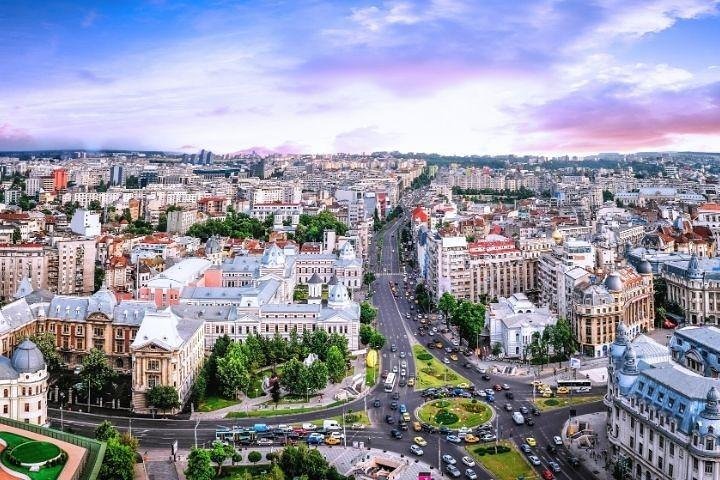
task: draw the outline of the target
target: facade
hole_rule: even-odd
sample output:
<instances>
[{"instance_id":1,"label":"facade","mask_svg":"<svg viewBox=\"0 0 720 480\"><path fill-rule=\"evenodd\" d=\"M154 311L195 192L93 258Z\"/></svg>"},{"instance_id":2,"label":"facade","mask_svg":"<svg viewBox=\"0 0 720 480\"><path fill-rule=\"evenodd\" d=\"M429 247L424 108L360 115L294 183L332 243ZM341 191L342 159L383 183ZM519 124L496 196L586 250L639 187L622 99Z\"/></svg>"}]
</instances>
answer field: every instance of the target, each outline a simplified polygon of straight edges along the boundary
<instances>
[{"instance_id":1,"label":"facade","mask_svg":"<svg viewBox=\"0 0 720 480\"><path fill-rule=\"evenodd\" d=\"M95 239L57 238L54 242L48 262L48 279L49 289L59 294L71 295L75 294L80 295L93 293L94 287L94 273L96 250Z\"/></svg>"},{"instance_id":2,"label":"facade","mask_svg":"<svg viewBox=\"0 0 720 480\"><path fill-rule=\"evenodd\" d=\"M101 232L100 215L83 209L77 209L74 214L69 225L70 229L72 232L85 237L98 237Z\"/></svg>"},{"instance_id":3,"label":"facade","mask_svg":"<svg viewBox=\"0 0 720 480\"><path fill-rule=\"evenodd\" d=\"M25 340L16 347L11 359L5 356L0 356L0 416L7 418L37 425L45 425L47 421L47 409L48 373L43 355L33 342Z\"/></svg>"},{"instance_id":4,"label":"facade","mask_svg":"<svg viewBox=\"0 0 720 480\"><path fill-rule=\"evenodd\" d=\"M705 324L713 324L717 325L720 318L720 258L700 258L696 255L692 255L688 260L670 261L664 264L662 271L662 277L667 285L667 297L669 302L679 304L685 313L685 321L690 325Z\"/></svg>"},{"instance_id":5,"label":"facade","mask_svg":"<svg viewBox=\"0 0 720 480\"><path fill-rule=\"evenodd\" d=\"M48 257L45 247L39 244L24 243L26 244L0 244L0 299L4 300L11 299L20 286L23 279L27 279L35 289L48 289Z\"/></svg>"},{"instance_id":6,"label":"facade","mask_svg":"<svg viewBox=\"0 0 720 480\"><path fill-rule=\"evenodd\" d=\"M557 317L551 313L547 307L539 308L529 301L526 295L522 293L517 293L508 298L500 298L498 302L489 304L486 310L486 323L489 329L491 346L497 343L503 346L503 356L511 358L527 358L527 347L532 341L533 333L541 334L547 326L554 325L557 321Z\"/></svg>"},{"instance_id":7,"label":"facade","mask_svg":"<svg viewBox=\"0 0 720 480\"><path fill-rule=\"evenodd\" d=\"M645 265L638 271L630 267L624 267L607 275L601 283L593 278L579 284L574 290L569 316L581 352L585 355L592 357L606 356L616 334L615 329L619 323L626 325L628 334L632 336L651 331L654 325L654 292L651 266Z\"/></svg>"},{"instance_id":8,"label":"facade","mask_svg":"<svg viewBox=\"0 0 720 480\"><path fill-rule=\"evenodd\" d=\"M185 235L190 227L197 222L197 210L193 209L183 209L179 210L172 210L167 213L167 232L181 235Z\"/></svg>"},{"instance_id":9,"label":"facade","mask_svg":"<svg viewBox=\"0 0 720 480\"><path fill-rule=\"evenodd\" d=\"M720 382L717 377L720 370L718 363L720 339L720 331L715 327L687 327L675 331L667 347L642 335L631 342L622 323L617 330L617 336L611 347L608 362L609 383L604 401L608 409L607 425L611 460L617 464L619 469L634 478L648 480L672 478L697 480L716 479L720 476Z\"/></svg>"}]
</instances>

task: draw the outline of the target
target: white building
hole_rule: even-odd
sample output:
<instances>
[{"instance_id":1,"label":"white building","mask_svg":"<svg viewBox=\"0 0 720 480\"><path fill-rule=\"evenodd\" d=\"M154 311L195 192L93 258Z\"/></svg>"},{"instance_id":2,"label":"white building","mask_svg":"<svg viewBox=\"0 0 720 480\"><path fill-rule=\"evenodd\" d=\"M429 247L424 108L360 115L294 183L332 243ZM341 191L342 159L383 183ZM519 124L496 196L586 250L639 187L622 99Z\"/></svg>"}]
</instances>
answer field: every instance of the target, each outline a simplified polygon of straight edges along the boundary
<instances>
[{"instance_id":1,"label":"white building","mask_svg":"<svg viewBox=\"0 0 720 480\"><path fill-rule=\"evenodd\" d=\"M69 227L72 232L85 237L98 237L101 233L100 215L83 209L77 209L73 215Z\"/></svg>"},{"instance_id":2,"label":"white building","mask_svg":"<svg viewBox=\"0 0 720 480\"><path fill-rule=\"evenodd\" d=\"M47 386L48 374L46 365L43 355L33 342L25 340L16 347L11 359L0 355L0 416L37 425L44 425L47 421Z\"/></svg>"},{"instance_id":3,"label":"white building","mask_svg":"<svg viewBox=\"0 0 720 480\"><path fill-rule=\"evenodd\" d=\"M547 307L538 308L522 293L517 293L508 298L499 298L497 303L490 303L486 312L486 323L490 331L490 337L491 345L498 343L502 345L504 357L521 358L527 358L526 350L532 339L534 333L541 334L547 326L554 325L557 321L557 317L551 313Z\"/></svg>"}]
</instances>

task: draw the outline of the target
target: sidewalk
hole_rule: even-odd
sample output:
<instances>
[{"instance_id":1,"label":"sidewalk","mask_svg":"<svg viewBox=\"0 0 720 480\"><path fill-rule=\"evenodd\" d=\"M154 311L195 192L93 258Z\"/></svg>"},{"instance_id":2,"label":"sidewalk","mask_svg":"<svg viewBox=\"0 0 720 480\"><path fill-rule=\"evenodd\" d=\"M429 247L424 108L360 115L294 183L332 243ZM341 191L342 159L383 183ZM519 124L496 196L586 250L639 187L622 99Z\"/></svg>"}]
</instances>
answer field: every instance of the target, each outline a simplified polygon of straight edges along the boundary
<instances>
[{"instance_id":1,"label":"sidewalk","mask_svg":"<svg viewBox=\"0 0 720 480\"><path fill-rule=\"evenodd\" d=\"M571 453L579 459L598 480L612 480L612 473L608 466L610 461L607 452L609 444L607 439L606 422L606 412L597 412L596 413L579 416L565 422L562 432L563 442Z\"/></svg>"},{"instance_id":2,"label":"sidewalk","mask_svg":"<svg viewBox=\"0 0 720 480\"><path fill-rule=\"evenodd\" d=\"M342 391L348 391L350 384L348 377L341 382L336 384L329 384L320 394L310 398L308 402L286 403L281 402L276 405L272 403L271 396L267 394L254 398L248 398L243 396L241 402L237 404L210 412L194 412L190 418L196 420L224 419L229 412L250 412L260 410L264 411L271 410L291 410L305 408L322 408L338 402L335 398L336 394ZM364 357L358 356L355 361L353 376L362 374L363 380L363 390L355 397L350 396L346 399L349 401L363 397L368 393L369 389L364 383L365 369L366 369Z\"/></svg>"}]
</instances>

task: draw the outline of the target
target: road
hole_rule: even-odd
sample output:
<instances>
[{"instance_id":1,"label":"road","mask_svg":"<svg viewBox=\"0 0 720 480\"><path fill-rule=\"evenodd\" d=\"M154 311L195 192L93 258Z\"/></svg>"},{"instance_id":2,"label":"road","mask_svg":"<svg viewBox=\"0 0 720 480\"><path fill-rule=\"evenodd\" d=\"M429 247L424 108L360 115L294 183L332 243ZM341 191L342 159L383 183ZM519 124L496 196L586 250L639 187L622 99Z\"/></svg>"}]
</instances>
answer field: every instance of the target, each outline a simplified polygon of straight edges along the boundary
<instances>
[{"instance_id":1,"label":"road","mask_svg":"<svg viewBox=\"0 0 720 480\"><path fill-rule=\"evenodd\" d=\"M397 420L398 412L390 409L391 394L384 392L380 381L365 398L319 412L261 419L211 420L205 421L112 417L65 411L62 415L62 423L79 433L91 436L96 425L109 418L122 431L130 431L140 439L141 448L156 448L167 446L169 452L171 442L176 441L182 450L197 444L207 444L215 439L216 428L236 425L250 426L256 423L297 423L315 421L341 414L350 409L357 411L367 410L373 426L361 431L347 431L347 442L362 441L368 446L406 454L415 435L422 435L429 443L424 448L426 462L442 468L440 457L447 453L459 460L465 453L463 448L449 442L441 435L406 431L402 440L392 439L389 433L392 427L385 422L385 415L391 415ZM408 218L404 216L388 224L381 232L382 243L380 263L377 257L377 240L371 244L368 256L369 268L376 273L376 281L372 284L373 302L378 309L378 328L388 340L381 352L382 369L389 370L396 366L400 369L400 352L406 352L408 376L413 376L415 369L411 346L415 343L426 344L429 338L418 336L417 323L411 319L417 315L416 305L400 294L396 300L390 289L390 282L404 283L398 252L399 248L400 228ZM545 448L560 431L568 416L568 408L542 414L534 427L515 425L502 407L506 401L502 394L497 394L496 422L500 438L508 438L520 445L528 435L534 437L539 445L533 451L543 461L543 468L550 459ZM531 406L532 388L526 380L503 375L485 382L474 369L464 368L453 362L448 366L481 388L491 387L494 383L507 383L516 397L511 403L516 411L522 405ZM552 459L558 462L563 470L555 476L561 479L579 479L592 478L592 474L582 466L574 469L567 464L567 453L562 449ZM423 403L421 396L410 387L395 387L394 391L399 393L399 403L406 405L410 412ZM595 412L604 409L601 401L576 407L578 414ZM49 415L57 426L60 422L61 411L49 408ZM430 352L442 361L445 352L431 348ZM480 479L492 478L479 468L474 467ZM371 407L373 399L379 399L382 405L378 408ZM465 467L458 462L458 466L463 471ZM448 339L442 339L448 347Z\"/></svg>"}]
</instances>

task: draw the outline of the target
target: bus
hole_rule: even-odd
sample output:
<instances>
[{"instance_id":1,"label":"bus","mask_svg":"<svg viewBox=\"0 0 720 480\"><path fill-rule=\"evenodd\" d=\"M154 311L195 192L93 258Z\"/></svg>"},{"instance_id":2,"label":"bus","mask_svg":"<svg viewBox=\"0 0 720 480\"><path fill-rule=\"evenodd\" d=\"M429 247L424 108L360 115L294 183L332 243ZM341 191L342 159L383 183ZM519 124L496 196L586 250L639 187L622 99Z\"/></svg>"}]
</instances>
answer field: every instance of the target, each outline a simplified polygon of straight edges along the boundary
<instances>
[{"instance_id":1,"label":"bus","mask_svg":"<svg viewBox=\"0 0 720 480\"><path fill-rule=\"evenodd\" d=\"M384 385L384 391L387 392L392 392L394 388L395 385L396 373L392 372L390 372L385 380Z\"/></svg>"},{"instance_id":2,"label":"bus","mask_svg":"<svg viewBox=\"0 0 720 480\"><path fill-rule=\"evenodd\" d=\"M590 391L592 386L590 379L558 379L557 382L557 387L565 387L575 392L581 393L585 393Z\"/></svg>"}]
</instances>

